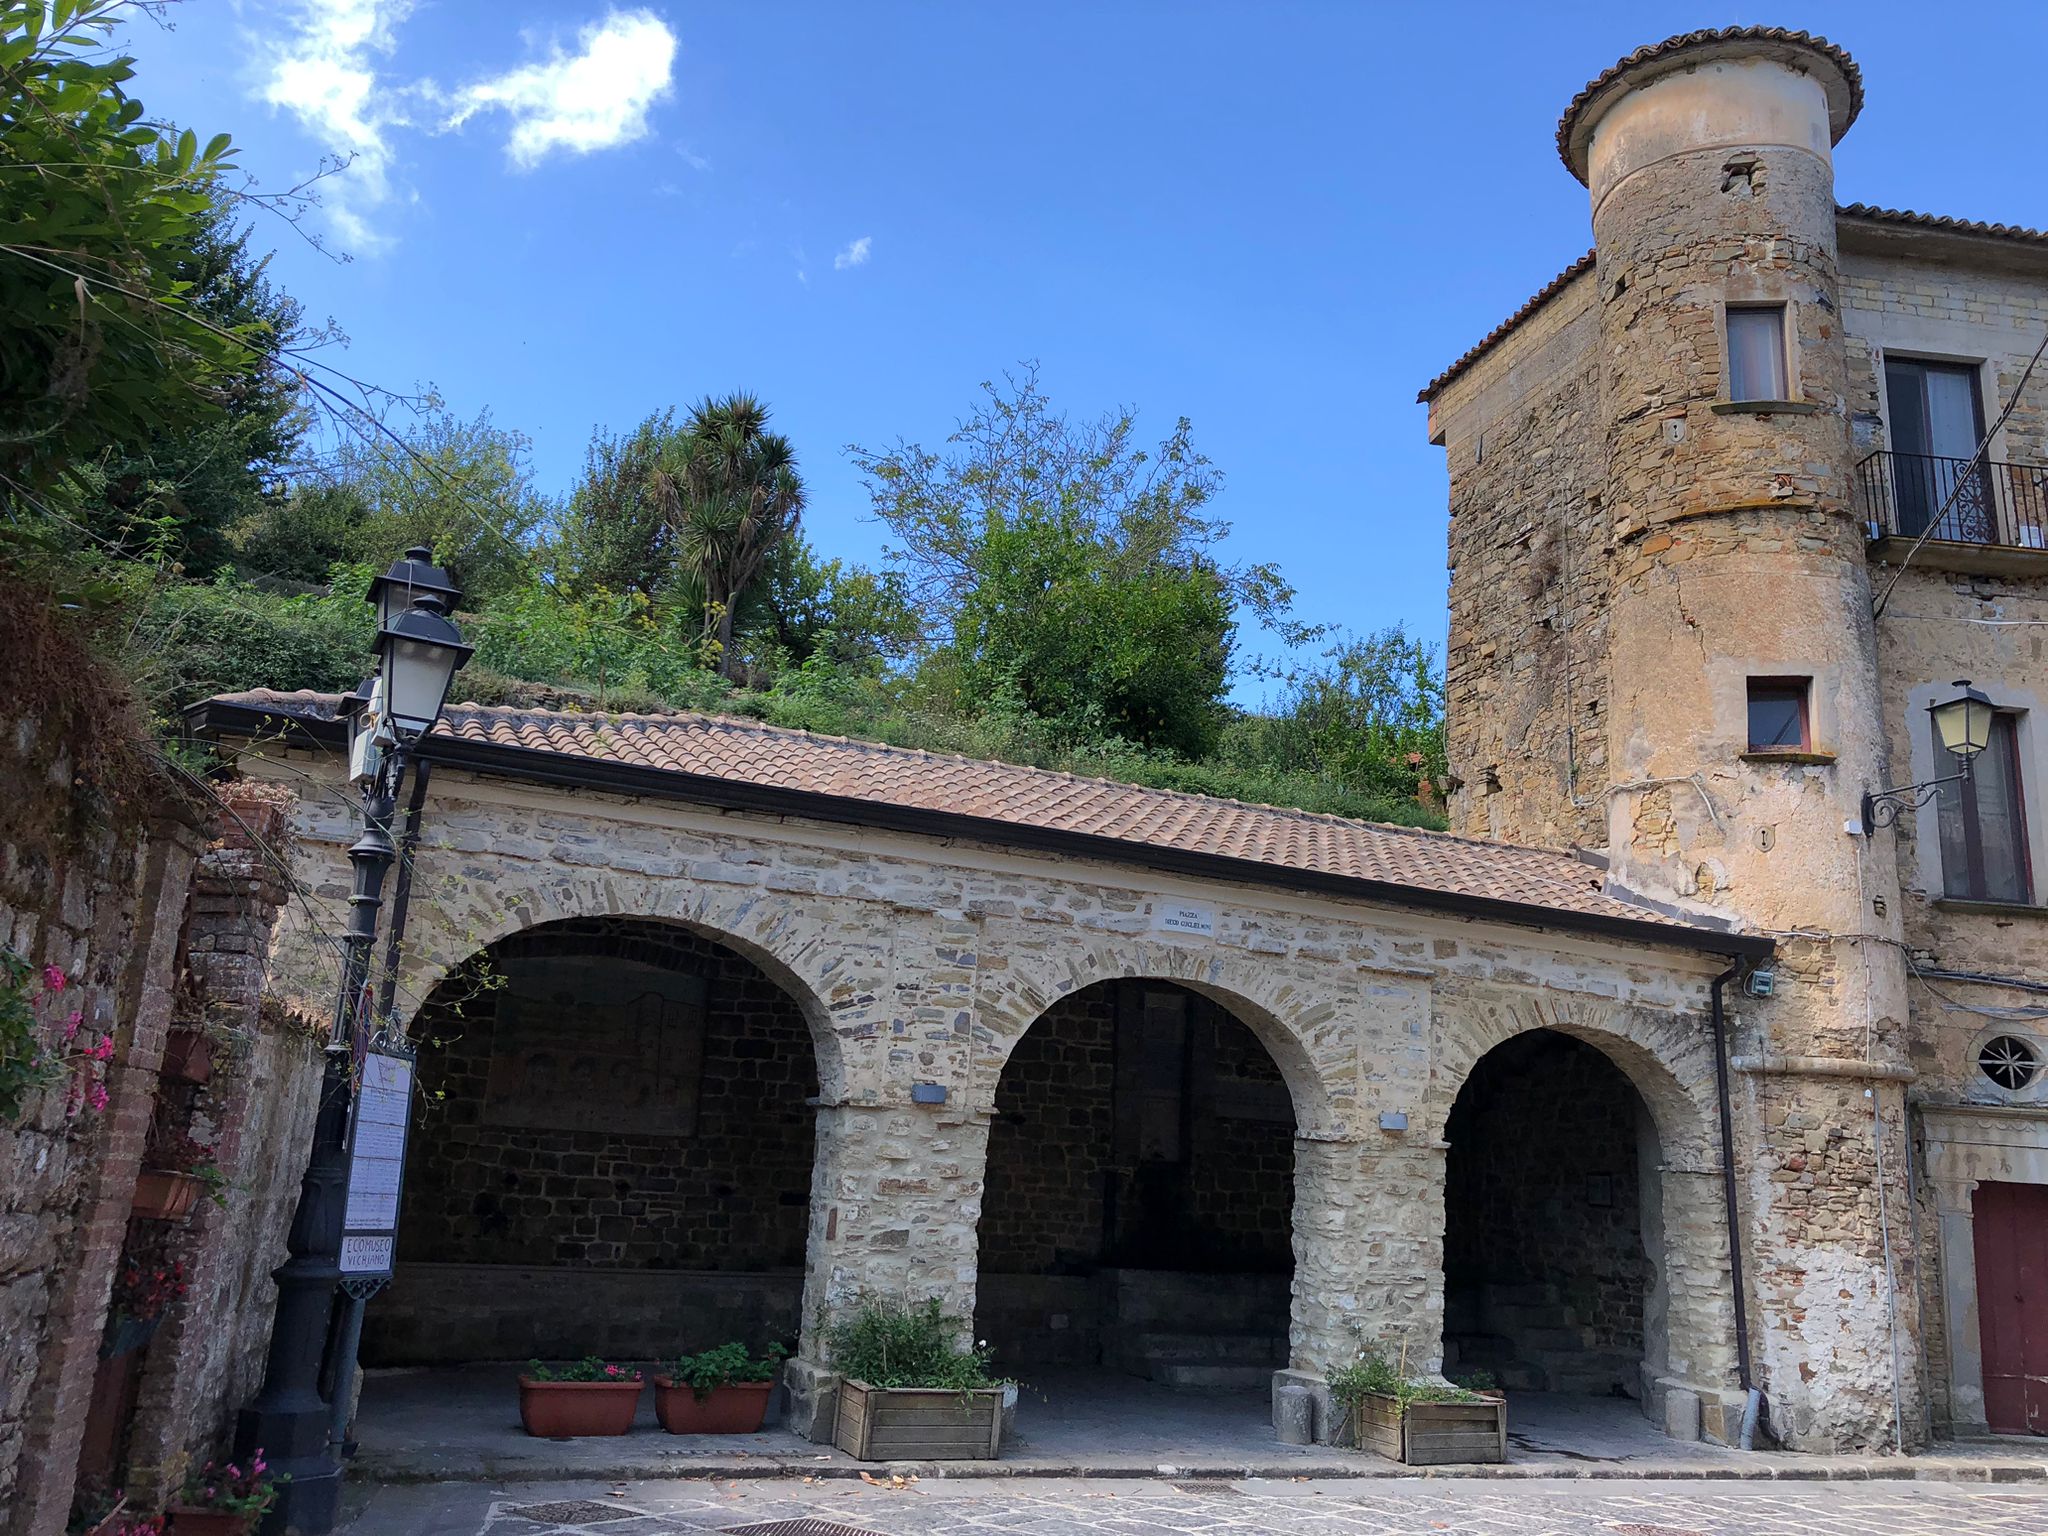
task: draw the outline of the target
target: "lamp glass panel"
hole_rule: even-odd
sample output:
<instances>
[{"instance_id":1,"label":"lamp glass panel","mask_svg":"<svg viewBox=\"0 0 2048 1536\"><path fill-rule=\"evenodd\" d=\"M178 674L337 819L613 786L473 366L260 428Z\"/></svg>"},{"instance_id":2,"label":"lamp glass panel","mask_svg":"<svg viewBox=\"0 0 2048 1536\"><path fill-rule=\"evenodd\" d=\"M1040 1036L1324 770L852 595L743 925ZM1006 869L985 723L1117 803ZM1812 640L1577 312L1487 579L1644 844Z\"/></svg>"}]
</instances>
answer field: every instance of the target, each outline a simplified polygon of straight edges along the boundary
<instances>
[{"instance_id":1,"label":"lamp glass panel","mask_svg":"<svg viewBox=\"0 0 2048 1536\"><path fill-rule=\"evenodd\" d=\"M1934 706L1931 711L1941 745L1949 752L1966 757L1982 752L1989 743L1993 710L1989 702L1980 698L1964 695Z\"/></svg>"},{"instance_id":2,"label":"lamp glass panel","mask_svg":"<svg viewBox=\"0 0 2048 1536\"><path fill-rule=\"evenodd\" d=\"M386 710L388 715L400 729L419 734L429 728L439 714L454 671L454 652L448 647L411 639L387 637L384 664Z\"/></svg>"}]
</instances>

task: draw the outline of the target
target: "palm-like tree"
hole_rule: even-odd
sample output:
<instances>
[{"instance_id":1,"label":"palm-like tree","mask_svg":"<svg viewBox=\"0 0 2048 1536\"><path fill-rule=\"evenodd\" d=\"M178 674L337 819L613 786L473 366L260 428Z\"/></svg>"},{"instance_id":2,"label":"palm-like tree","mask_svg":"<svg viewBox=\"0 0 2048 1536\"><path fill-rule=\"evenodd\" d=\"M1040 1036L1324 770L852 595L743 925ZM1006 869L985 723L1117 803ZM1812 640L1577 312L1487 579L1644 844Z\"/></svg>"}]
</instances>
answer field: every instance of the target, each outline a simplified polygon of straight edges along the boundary
<instances>
[{"instance_id":1,"label":"palm-like tree","mask_svg":"<svg viewBox=\"0 0 2048 1536\"><path fill-rule=\"evenodd\" d=\"M707 397L692 408L682 433L672 440L650 484L657 503L676 534L683 564L703 594L703 635L718 641L721 671L738 680L739 661L732 651L733 612L774 548L797 530L806 496L788 439L765 430L769 412L757 398L740 392L721 399Z\"/></svg>"}]
</instances>

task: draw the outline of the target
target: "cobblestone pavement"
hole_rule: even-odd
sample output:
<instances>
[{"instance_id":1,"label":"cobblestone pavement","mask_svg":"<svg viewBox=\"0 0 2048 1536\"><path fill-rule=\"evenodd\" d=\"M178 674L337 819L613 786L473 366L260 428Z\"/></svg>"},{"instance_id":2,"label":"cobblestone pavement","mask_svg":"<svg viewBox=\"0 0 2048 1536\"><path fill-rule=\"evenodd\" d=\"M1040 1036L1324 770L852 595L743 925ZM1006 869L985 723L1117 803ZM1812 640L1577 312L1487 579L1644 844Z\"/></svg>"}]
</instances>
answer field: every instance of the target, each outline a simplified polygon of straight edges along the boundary
<instances>
[{"instance_id":1,"label":"cobblestone pavement","mask_svg":"<svg viewBox=\"0 0 2048 1536\"><path fill-rule=\"evenodd\" d=\"M2048 1536L2048 1487L1902 1481L1776 1484L1610 1480L1457 1480L1193 1483L962 1478L928 1480L900 1487L834 1480L671 1481L627 1484L413 1485L352 1490L348 1536L675 1536L735 1530L754 1536L948 1536L952 1533L1000 1533L1004 1536L1212 1536L1624 1536Z\"/></svg>"}]
</instances>

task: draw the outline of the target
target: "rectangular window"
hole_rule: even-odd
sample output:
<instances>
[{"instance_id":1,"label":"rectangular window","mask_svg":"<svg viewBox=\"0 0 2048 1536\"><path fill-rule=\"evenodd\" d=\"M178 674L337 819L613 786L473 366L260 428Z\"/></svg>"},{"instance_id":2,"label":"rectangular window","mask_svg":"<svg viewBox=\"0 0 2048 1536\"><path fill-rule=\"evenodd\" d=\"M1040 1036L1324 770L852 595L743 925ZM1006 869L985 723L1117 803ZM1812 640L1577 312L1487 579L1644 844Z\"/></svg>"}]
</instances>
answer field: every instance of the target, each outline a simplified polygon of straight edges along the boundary
<instances>
[{"instance_id":1,"label":"rectangular window","mask_svg":"<svg viewBox=\"0 0 2048 1536\"><path fill-rule=\"evenodd\" d=\"M1944 891L1950 898L2031 905L2033 893L2023 801L2016 714L2003 712L1994 716L1988 747L1977 755L1968 778L1941 785L1937 802ZM1936 754L1946 773L1960 773L1962 760L1945 752L1937 739Z\"/></svg>"},{"instance_id":2,"label":"rectangular window","mask_svg":"<svg viewBox=\"0 0 2048 1536\"><path fill-rule=\"evenodd\" d=\"M1928 524L1940 513L1941 525L1932 535L1945 540L1986 543L1998 542L1990 469L1979 463L1974 474L1966 475L1984 430L1977 369L1973 366L1887 357L1884 365L1898 534L1915 536L1928 532Z\"/></svg>"},{"instance_id":3,"label":"rectangular window","mask_svg":"<svg viewBox=\"0 0 2048 1536\"><path fill-rule=\"evenodd\" d=\"M1748 752L1808 752L1812 750L1809 710L1810 680L1805 678L1750 678L1748 684Z\"/></svg>"},{"instance_id":4,"label":"rectangular window","mask_svg":"<svg viewBox=\"0 0 2048 1536\"><path fill-rule=\"evenodd\" d=\"M1730 401L1783 401L1788 399L1784 319L1784 305L1740 307L1731 306L1726 310L1729 392Z\"/></svg>"}]
</instances>

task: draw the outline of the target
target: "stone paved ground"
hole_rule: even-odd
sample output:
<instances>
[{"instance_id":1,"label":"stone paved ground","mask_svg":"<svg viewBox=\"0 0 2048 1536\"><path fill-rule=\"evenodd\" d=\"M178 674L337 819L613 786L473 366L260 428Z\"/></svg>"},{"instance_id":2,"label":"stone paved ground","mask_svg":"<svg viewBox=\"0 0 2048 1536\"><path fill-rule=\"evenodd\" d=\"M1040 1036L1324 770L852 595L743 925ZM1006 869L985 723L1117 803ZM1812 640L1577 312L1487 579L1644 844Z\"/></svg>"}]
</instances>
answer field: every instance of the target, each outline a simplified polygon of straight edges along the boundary
<instances>
[{"instance_id":1,"label":"stone paved ground","mask_svg":"<svg viewBox=\"0 0 2048 1536\"><path fill-rule=\"evenodd\" d=\"M1423 1479L1388 1481L1185 1483L1092 1480L930 1479L903 1488L844 1480L779 1479L511 1485L437 1484L351 1489L347 1536L681 1536L782 1522L804 1522L762 1536L950 1536L954 1533L999 1533L1003 1536L1445 1536L2048 1536L2048 1486L1899 1481L1791 1484L1640 1481Z\"/></svg>"}]
</instances>

